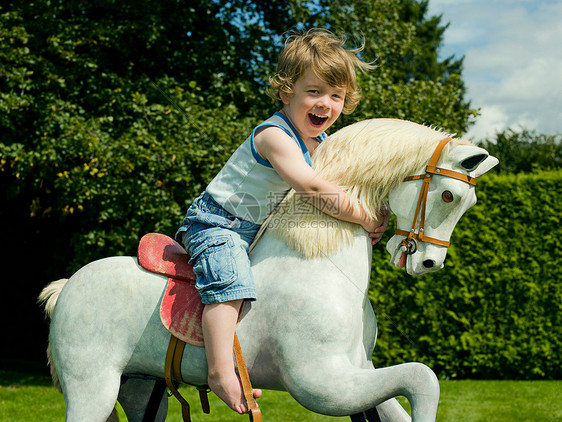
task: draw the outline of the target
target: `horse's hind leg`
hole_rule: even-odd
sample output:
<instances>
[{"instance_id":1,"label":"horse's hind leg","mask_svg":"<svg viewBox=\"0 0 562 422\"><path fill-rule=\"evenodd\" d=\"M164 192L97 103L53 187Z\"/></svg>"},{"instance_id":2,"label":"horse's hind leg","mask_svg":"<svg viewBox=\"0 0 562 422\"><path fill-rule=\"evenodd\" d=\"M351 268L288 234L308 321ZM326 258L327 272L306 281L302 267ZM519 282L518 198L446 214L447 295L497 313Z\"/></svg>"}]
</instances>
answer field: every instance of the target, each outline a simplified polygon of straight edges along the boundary
<instances>
[{"instance_id":1,"label":"horse's hind leg","mask_svg":"<svg viewBox=\"0 0 562 422\"><path fill-rule=\"evenodd\" d=\"M66 422L106 422L112 414L115 405L119 390L120 382L120 373L106 371L95 374L87 373L89 369L85 369L83 376L65 376L65 373L61 374L61 383L65 399L66 409Z\"/></svg>"},{"instance_id":2,"label":"horse's hind leg","mask_svg":"<svg viewBox=\"0 0 562 422\"><path fill-rule=\"evenodd\" d=\"M129 422L142 422L147 414L149 402L154 400L154 404L158 406L157 411L155 408L155 416L146 420L157 422L164 422L166 418L168 407L168 397L164 383L164 389L158 390L157 381L139 379L128 379L121 387L118 398L118 400L126 414ZM158 381L160 383L165 381Z\"/></svg>"}]
</instances>

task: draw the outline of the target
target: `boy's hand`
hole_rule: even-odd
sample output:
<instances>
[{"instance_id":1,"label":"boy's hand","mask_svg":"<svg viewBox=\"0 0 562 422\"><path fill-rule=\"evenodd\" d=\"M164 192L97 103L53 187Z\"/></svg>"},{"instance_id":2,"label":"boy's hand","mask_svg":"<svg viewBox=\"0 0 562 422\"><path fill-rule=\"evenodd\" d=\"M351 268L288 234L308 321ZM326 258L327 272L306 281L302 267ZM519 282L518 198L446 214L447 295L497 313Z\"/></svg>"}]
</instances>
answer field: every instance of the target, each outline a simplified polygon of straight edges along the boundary
<instances>
[{"instance_id":1,"label":"boy's hand","mask_svg":"<svg viewBox=\"0 0 562 422\"><path fill-rule=\"evenodd\" d=\"M381 218L377 218L376 220L372 220L367 227L363 226L369 233L369 237L371 238L371 243L373 246L380 241L382 237L388 226L389 221L390 217L390 209L388 203L385 202L380 214Z\"/></svg>"}]
</instances>

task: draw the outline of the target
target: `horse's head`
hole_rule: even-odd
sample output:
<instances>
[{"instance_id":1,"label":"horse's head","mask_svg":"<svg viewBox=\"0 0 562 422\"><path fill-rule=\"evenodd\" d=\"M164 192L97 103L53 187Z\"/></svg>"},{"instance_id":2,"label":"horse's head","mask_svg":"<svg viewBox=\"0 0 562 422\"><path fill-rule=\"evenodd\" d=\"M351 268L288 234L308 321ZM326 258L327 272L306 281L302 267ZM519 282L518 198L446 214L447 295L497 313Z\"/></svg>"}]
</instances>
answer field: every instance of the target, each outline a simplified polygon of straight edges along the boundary
<instances>
[{"instance_id":1,"label":"horse's head","mask_svg":"<svg viewBox=\"0 0 562 422\"><path fill-rule=\"evenodd\" d=\"M406 267L407 272L412 275L421 275L441 269L444 263L449 242L454 227L466 210L473 206L477 201L474 187L477 177L489 170L497 164L498 160L483 149L472 145L457 145L450 149L448 153L440 156L441 151L436 150L426 169L425 174L406 178L389 196L390 205L397 218L397 233L387 242L387 249L391 256L391 263L398 267ZM442 141L443 145L448 142L448 138Z\"/></svg>"}]
</instances>

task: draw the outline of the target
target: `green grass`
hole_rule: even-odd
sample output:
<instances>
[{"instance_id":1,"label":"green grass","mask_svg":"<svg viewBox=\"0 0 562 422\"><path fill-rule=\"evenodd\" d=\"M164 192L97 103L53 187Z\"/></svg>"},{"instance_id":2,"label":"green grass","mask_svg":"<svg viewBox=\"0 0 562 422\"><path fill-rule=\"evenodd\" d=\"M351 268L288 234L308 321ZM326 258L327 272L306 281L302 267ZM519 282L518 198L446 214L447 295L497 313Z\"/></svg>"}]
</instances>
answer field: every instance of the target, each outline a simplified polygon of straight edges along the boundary
<instances>
[{"instance_id":1,"label":"green grass","mask_svg":"<svg viewBox=\"0 0 562 422\"><path fill-rule=\"evenodd\" d=\"M559 403L559 397L562 392L562 381L441 381L441 396L437 421L442 422L448 421L463 422L562 421L562 407ZM14 369L14 363L9 366L3 363L0 368L0 421L6 422L51 421L64 421L64 399L51 385L50 378L43 367L33 365ZM295 402L286 392L264 391L264 395L259 402L265 422L306 421L349 421L349 418L337 418L318 415L308 411ZM214 395L210 393L211 411L209 415L202 414L197 392L191 387L182 387L180 390L192 406L192 418L194 422L247 421L249 417L236 415ZM170 408L167 421L174 422L182 422L180 404L172 396L169 400ZM126 421L123 411L118 407L121 420ZM401 403L408 407L405 400L401 398Z\"/></svg>"}]
</instances>

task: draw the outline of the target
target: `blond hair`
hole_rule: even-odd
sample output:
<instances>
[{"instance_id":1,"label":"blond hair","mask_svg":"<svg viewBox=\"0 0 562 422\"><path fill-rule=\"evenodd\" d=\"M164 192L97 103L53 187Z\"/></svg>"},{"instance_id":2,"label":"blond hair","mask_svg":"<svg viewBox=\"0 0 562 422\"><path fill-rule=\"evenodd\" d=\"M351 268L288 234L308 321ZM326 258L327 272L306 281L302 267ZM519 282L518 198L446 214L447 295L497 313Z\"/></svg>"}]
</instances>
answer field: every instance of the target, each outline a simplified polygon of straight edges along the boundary
<instances>
[{"instance_id":1,"label":"blond hair","mask_svg":"<svg viewBox=\"0 0 562 422\"><path fill-rule=\"evenodd\" d=\"M303 76L307 69L312 69L315 74L331 86L345 88L346 92L343 113L348 114L355 110L360 98L359 90L357 85L355 68L365 71L376 67L358 58L356 54L363 50L364 44L359 48L347 50L344 46L346 41L346 37L339 37L327 30L321 29L312 29L302 33L293 33L287 39L284 47L279 56L277 71L275 75L269 78L270 86L266 93L282 106L280 93L293 94L293 88L298 79Z\"/></svg>"}]
</instances>

